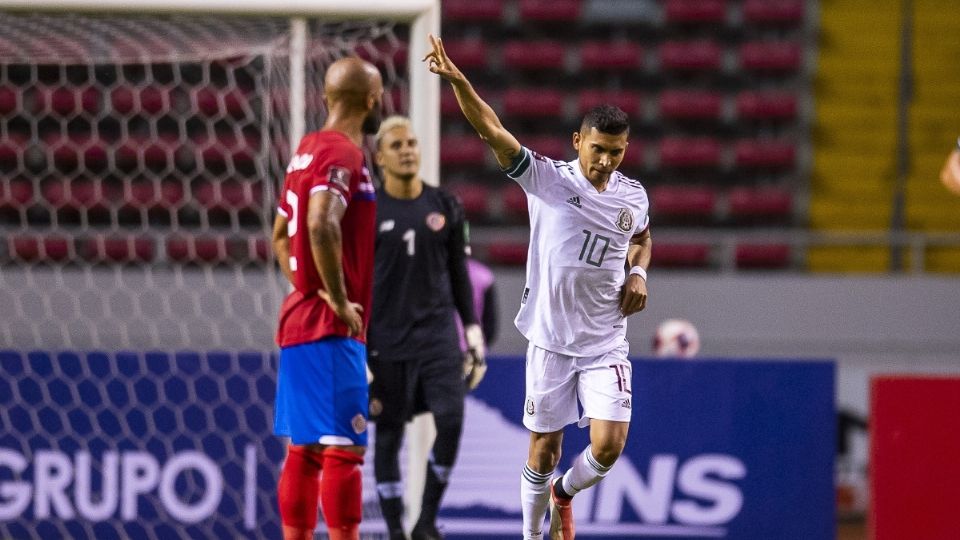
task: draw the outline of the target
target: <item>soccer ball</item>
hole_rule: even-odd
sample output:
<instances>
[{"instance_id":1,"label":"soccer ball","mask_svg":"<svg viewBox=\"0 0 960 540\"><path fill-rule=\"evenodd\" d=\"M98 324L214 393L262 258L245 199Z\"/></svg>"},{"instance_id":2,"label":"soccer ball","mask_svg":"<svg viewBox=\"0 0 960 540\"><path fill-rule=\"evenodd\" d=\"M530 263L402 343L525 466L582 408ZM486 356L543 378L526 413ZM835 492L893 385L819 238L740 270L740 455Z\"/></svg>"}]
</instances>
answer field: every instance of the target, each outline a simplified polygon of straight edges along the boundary
<instances>
[{"instance_id":1,"label":"soccer ball","mask_svg":"<svg viewBox=\"0 0 960 540\"><path fill-rule=\"evenodd\" d=\"M693 324L686 320L680 319L666 319L659 325L653 339L653 351L656 357L678 357L689 358L695 356L700 348L700 339L697 331Z\"/></svg>"}]
</instances>

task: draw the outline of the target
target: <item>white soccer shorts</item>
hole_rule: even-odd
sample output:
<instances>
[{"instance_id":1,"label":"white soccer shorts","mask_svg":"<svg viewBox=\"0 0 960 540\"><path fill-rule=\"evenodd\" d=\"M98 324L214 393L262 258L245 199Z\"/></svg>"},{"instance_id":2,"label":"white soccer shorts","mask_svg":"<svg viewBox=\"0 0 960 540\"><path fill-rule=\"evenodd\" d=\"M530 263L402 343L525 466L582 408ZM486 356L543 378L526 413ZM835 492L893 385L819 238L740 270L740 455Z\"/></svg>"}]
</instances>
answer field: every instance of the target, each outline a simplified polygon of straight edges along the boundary
<instances>
[{"instance_id":1,"label":"white soccer shorts","mask_svg":"<svg viewBox=\"0 0 960 540\"><path fill-rule=\"evenodd\" d=\"M580 427L588 426L590 419L629 422L631 417L631 385L632 367L628 358L629 344L625 341L615 349L599 356L579 357L555 353L529 344L526 359L526 393L523 422L530 431L541 433L555 432L572 423L579 422ZM578 399L583 408L583 416L579 416Z\"/></svg>"}]
</instances>

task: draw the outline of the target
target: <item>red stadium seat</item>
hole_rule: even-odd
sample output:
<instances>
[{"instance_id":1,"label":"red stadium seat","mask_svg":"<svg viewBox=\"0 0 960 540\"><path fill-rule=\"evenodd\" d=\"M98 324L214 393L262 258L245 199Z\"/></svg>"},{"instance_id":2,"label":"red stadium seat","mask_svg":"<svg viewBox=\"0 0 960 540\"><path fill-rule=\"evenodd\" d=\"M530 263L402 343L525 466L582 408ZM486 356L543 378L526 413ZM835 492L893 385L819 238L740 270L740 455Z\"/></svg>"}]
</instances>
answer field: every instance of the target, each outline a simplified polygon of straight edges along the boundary
<instances>
[{"instance_id":1,"label":"red stadium seat","mask_svg":"<svg viewBox=\"0 0 960 540\"><path fill-rule=\"evenodd\" d=\"M528 248L528 244L524 243L498 243L487 246L487 260L491 265L521 266L526 264Z\"/></svg>"},{"instance_id":2,"label":"red stadium seat","mask_svg":"<svg viewBox=\"0 0 960 540\"><path fill-rule=\"evenodd\" d=\"M717 140L709 137L688 138L674 137L667 137L660 141L659 151L661 167L709 167L718 165L720 160L721 146Z\"/></svg>"},{"instance_id":3,"label":"red stadium seat","mask_svg":"<svg viewBox=\"0 0 960 540\"><path fill-rule=\"evenodd\" d=\"M20 178L14 178L8 182L0 182L0 209L9 209L18 210L26 207L33 203L34 197L34 185L32 181Z\"/></svg>"},{"instance_id":4,"label":"red stadium seat","mask_svg":"<svg viewBox=\"0 0 960 540\"><path fill-rule=\"evenodd\" d=\"M725 21L726 17L727 4L726 0L667 0L664 7L665 19L668 23L677 23L681 24L694 23L721 23Z\"/></svg>"},{"instance_id":5,"label":"red stadium seat","mask_svg":"<svg viewBox=\"0 0 960 540\"><path fill-rule=\"evenodd\" d=\"M712 216L715 210L717 197L715 191L709 187L689 186L661 185L649 190L651 210L659 216L688 218L689 217L697 217Z\"/></svg>"},{"instance_id":6,"label":"red stadium seat","mask_svg":"<svg viewBox=\"0 0 960 540\"><path fill-rule=\"evenodd\" d=\"M153 240L145 237L125 236L111 236L97 235L85 240L81 249L83 258L91 262L118 263L149 262L153 260L155 253Z\"/></svg>"},{"instance_id":7,"label":"red stadium seat","mask_svg":"<svg viewBox=\"0 0 960 540\"><path fill-rule=\"evenodd\" d=\"M26 262L33 262L41 258L40 240L34 236L8 236L8 252L12 258Z\"/></svg>"},{"instance_id":8,"label":"red stadium seat","mask_svg":"<svg viewBox=\"0 0 960 540\"><path fill-rule=\"evenodd\" d=\"M20 110L22 106L20 103L20 92L11 87L5 86L0 86L0 115L8 115Z\"/></svg>"},{"instance_id":9,"label":"red stadium seat","mask_svg":"<svg viewBox=\"0 0 960 540\"><path fill-rule=\"evenodd\" d=\"M637 92L628 90L616 91L612 91L589 89L585 89L580 91L577 97L577 107L578 115L582 116L595 107L604 104L611 104L620 108L630 116L635 117L641 113L642 99L642 95Z\"/></svg>"},{"instance_id":10,"label":"red stadium seat","mask_svg":"<svg viewBox=\"0 0 960 540\"><path fill-rule=\"evenodd\" d=\"M7 137L0 137L0 168L7 170L11 170L18 167L26 152L30 138L25 134L17 132L10 132Z\"/></svg>"},{"instance_id":11,"label":"red stadium seat","mask_svg":"<svg viewBox=\"0 0 960 540\"><path fill-rule=\"evenodd\" d=\"M519 185L511 181L505 187L500 190L500 196L502 200L504 212L506 216L514 221L526 221L528 213L527 199L524 191Z\"/></svg>"},{"instance_id":12,"label":"red stadium seat","mask_svg":"<svg viewBox=\"0 0 960 540\"><path fill-rule=\"evenodd\" d=\"M736 101L737 113L740 118L751 120L791 120L796 118L798 105L796 94L784 91L744 91L737 95Z\"/></svg>"},{"instance_id":13,"label":"red stadium seat","mask_svg":"<svg viewBox=\"0 0 960 540\"><path fill-rule=\"evenodd\" d=\"M520 19L533 21L552 22L564 22L573 23L578 21L581 13L581 0L520 0L519 5Z\"/></svg>"},{"instance_id":14,"label":"red stadium seat","mask_svg":"<svg viewBox=\"0 0 960 540\"><path fill-rule=\"evenodd\" d=\"M785 244L766 244L744 243L736 246L735 251L735 263L737 268L744 269L784 269L789 267L791 262L791 249L789 245Z\"/></svg>"},{"instance_id":15,"label":"red stadium seat","mask_svg":"<svg viewBox=\"0 0 960 540\"><path fill-rule=\"evenodd\" d=\"M489 51L485 41L477 38L469 38L471 39L451 40L444 40L443 44L444 48L448 55L459 68L464 69L487 69Z\"/></svg>"},{"instance_id":16,"label":"red stadium seat","mask_svg":"<svg viewBox=\"0 0 960 540\"><path fill-rule=\"evenodd\" d=\"M637 70L643 65L643 51L637 43L630 41L616 41L612 42L598 41L586 41L581 45L580 60L581 71L600 70Z\"/></svg>"},{"instance_id":17,"label":"red stadium seat","mask_svg":"<svg viewBox=\"0 0 960 540\"><path fill-rule=\"evenodd\" d=\"M271 255L271 247L268 239L261 236L249 236L247 238L248 252L247 259L256 262L266 262Z\"/></svg>"},{"instance_id":18,"label":"red stadium seat","mask_svg":"<svg viewBox=\"0 0 960 540\"><path fill-rule=\"evenodd\" d=\"M45 236L42 240L42 246L45 259L56 262L61 262L69 260L72 257L71 250L73 242L68 238L61 236Z\"/></svg>"},{"instance_id":19,"label":"red stadium seat","mask_svg":"<svg viewBox=\"0 0 960 540\"><path fill-rule=\"evenodd\" d=\"M624 156L621 166L628 167L638 167L644 165L644 159L645 141L632 136L628 141L628 145L626 150Z\"/></svg>"},{"instance_id":20,"label":"red stadium seat","mask_svg":"<svg viewBox=\"0 0 960 540\"><path fill-rule=\"evenodd\" d=\"M404 43L384 38L370 42L366 42L358 46L355 50L357 56L374 64L382 67L391 62L395 68L402 71L406 66L408 58L408 46Z\"/></svg>"},{"instance_id":21,"label":"red stadium seat","mask_svg":"<svg viewBox=\"0 0 960 540\"><path fill-rule=\"evenodd\" d=\"M504 110L507 115L519 117L559 117L563 115L564 96L560 91L548 88L532 89L511 88L504 92Z\"/></svg>"},{"instance_id":22,"label":"red stadium seat","mask_svg":"<svg viewBox=\"0 0 960 540\"><path fill-rule=\"evenodd\" d=\"M675 243L658 241L653 244L651 266L655 268L681 268L692 269L709 267L711 262L711 249L708 244L698 243Z\"/></svg>"},{"instance_id":23,"label":"red stadium seat","mask_svg":"<svg viewBox=\"0 0 960 540\"><path fill-rule=\"evenodd\" d=\"M699 40L697 41L669 41L662 44L660 48L660 63L662 69L673 71L715 71L720 69L722 61L723 51L718 43L707 40Z\"/></svg>"},{"instance_id":24,"label":"red stadium seat","mask_svg":"<svg viewBox=\"0 0 960 540\"><path fill-rule=\"evenodd\" d=\"M60 171L72 171L79 166L85 171L101 171L108 165L108 148L105 142L88 134L74 134L66 136L58 132L53 132L43 137L43 144L53 158L54 164Z\"/></svg>"},{"instance_id":25,"label":"red stadium seat","mask_svg":"<svg viewBox=\"0 0 960 540\"><path fill-rule=\"evenodd\" d=\"M166 248L167 258L175 262L185 263L189 262L212 264L226 262L227 258L226 240L221 236L175 236L167 239Z\"/></svg>"},{"instance_id":26,"label":"red stadium seat","mask_svg":"<svg viewBox=\"0 0 960 540\"><path fill-rule=\"evenodd\" d=\"M172 135L162 135L158 137L152 137L137 135L133 135L121 141L115 150L115 158L118 168L125 170L146 168L154 170L162 170L173 164L175 150L181 145L178 138Z\"/></svg>"},{"instance_id":27,"label":"red stadium seat","mask_svg":"<svg viewBox=\"0 0 960 540\"><path fill-rule=\"evenodd\" d=\"M65 118L71 118L81 113L96 115L100 110L101 95L99 90L92 86L84 88L68 87L61 86L49 87L37 87L34 112L40 114L53 113Z\"/></svg>"},{"instance_id":28,"label":"red stadium seat","mask_svg":"<svg viewBox=\"0 0 960 540\"><path fill-rule=\"evenodd\" d=\"M184 202L185 198L185 192L184 185L179 181L174 180L161 182L159 194L159 202L162 207L170 209L181 207Z\"/></svg>"},{"instance_id":29,"label":"red stadium seat","mask_svg":"<svg viewBox=\"0 0 960 540\"><path fill-rule=\"evenodd\" d=\"M207 117L219 117L226 114L238 118L245 118L248 106L246 95L237 88L225 89L207 86L190 89L190 99L196 111Z\"/></svg>"},{"instance_id":30,"label":"red stadium seat","mask_svg":"<svg viewBox=\"0 0 960 540\"><path fill-rule=\"evenodd\" d=\"M732 220L740 222L745 221L767 220L780 221L789 219L793 209L793 200L792 193L786 189L765 187L761 188L739 187L731 190L728 196L729 213Z\"/></svg>"},{"instance_id":31,"label":"red stadium seat","mask_svg":"<svg viewBox=\"0 0 960 540\"><path fill-rule=\"evenodd\" d=\"M77 209L88 209L109 206L111 199L115 200L119 196L115 192L117 188L113 187L114 192L110 192L110 197L105 197L104 183L83 178L76 179L61 179L49 180L43 183L42 190L44 198L50 206L57 208L64 207L69 207Z\"/></svg>"},{"instance_id":32,"label":"red stadium seat","mask_svg":"<svg viewBox=\"0 0 960 540\"><path fill-rule=\"evenodd\" d=\"M737 141L735 145L735 160L738 167L745 168L787 168L794 166L796 155L795 146L790 141L770 140L754 140L749 139Z\"/></svg>"},{"instance_id":33,"label":"red stadium seat","mask_svg":"<svg viewBox=\"0 0 960 540\"><path fill-rule=\"evenodd\" d=\"M753 25L765 25L769 24L780 25L798 25L803 22L805 9L803 0L744 0L742 6L743 18L746 23Z\"/></svg>"},{"instance_id":34,"label":"red stadium seat","mask_svg":"<svg viewBox=\"0 0 960 540\"><path fill-rule=\"evenodd\" d=\"M721 117L723 99L720 93L704 90L667 89L660 96L660 114L661 118L680 120L700 119L705 120L717 120Z\"/></svg>"},{"instance_id":35,"label":"red stadium seat","mask_svg":"<svg viewBox=\"0 0 960 540\"><path fill-rule=\"evenodd\" d=\"M564 136L526 136L520 135L517 137L521 144L541 155L555 160L564 161L570 161L576 157L576 151L572 146L572 134Z\"/></svg>"},{"instance_id":36,"label":"red stadium seat","mask_svg":"<svg viewBox=\"0 0 960 540\"><path fill-rule=\"evenodd\" d=\"M485 164L488 150L486 145L476 134L468 134L466 135L446 135L441 139L440 154L441 164L446 165L460 166L475 165L481 165Z\"/></svg>"},{"instance_id":37,"label":"red stadium seat","mask_svg":"<svg viewBox=\"0 0 960 540\"><path fill-rule=\"evenodd\" d=\"M459 182L444 187L447 191L455 196L460 200L468 219L482 221L488 218L490 198L490 190L484 185L473 182Z\"/></svg>"},{"instance_id":38,"label":"red stadium seat","mask_svg":"<svg viewBox=\"0 0 960 540\"><path fill-rule=\"evenodd\" d=\"M742 69L753 71L773 71L780 72L797 70L801 66L802 56L802 50L799 43L783 41L755 41L742 44L740 48L740 64Z\"/></svg>"},{"instance_id":39,"label":"red stadium seat","mask_svg":"<svg viewBox=\"0 0 960 540\"><path fill-rule=\"evenodd\" d=\"M442 4L442 12L444 21L486 22L493 21L498 21L502 18L503 10L503 0L445 0Z\"/></svg>"},{"instance_id":40,"label":"red stadium seat","mask_svg":"<svg viewBox=\"0 0 960 540\"><path fill-rule=\"evenodd\" d=\"M140 88L121 86L114 89L110 95L110 103L113 110L123 115L145 115L161 116L171 109L172 102L172 96L169 88L153 86Z\"/></svg>"},{"instance_id":41,"label":"red stadium seat","mask_svg":"<svg viewBox=\"0 0 960 540\"><path fill-rule=\"evenodd\" d=\"M506 43L503 48L503 63L505 68L509 70L527 71L536 70L564 70L566 50L563 44L558 41L543 40L537 41L520 41L514 40Z\"/></svg>"}]
</instances>

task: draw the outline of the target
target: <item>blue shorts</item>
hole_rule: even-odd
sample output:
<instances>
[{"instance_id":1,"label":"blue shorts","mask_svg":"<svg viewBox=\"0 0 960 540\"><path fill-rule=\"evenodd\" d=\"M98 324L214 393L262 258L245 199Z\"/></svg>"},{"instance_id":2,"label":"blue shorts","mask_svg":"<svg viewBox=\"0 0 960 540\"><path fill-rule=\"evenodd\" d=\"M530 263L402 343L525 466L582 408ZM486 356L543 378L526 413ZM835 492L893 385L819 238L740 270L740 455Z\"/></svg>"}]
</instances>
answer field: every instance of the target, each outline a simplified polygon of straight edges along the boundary
<instances>
[{"instance_id":1,"label":"blue shorts","mask_svg":"<svg viewBox=\"0 0 960 540\"><path fill-rule=\"evenodd\" d=\"M275 409L274 433L279 436L290 437L293 444L356 445L367 446L368 388L366 376L366 346L355 339L333 336L318 341L281 348Z\"/></svg>"}]
</instances>

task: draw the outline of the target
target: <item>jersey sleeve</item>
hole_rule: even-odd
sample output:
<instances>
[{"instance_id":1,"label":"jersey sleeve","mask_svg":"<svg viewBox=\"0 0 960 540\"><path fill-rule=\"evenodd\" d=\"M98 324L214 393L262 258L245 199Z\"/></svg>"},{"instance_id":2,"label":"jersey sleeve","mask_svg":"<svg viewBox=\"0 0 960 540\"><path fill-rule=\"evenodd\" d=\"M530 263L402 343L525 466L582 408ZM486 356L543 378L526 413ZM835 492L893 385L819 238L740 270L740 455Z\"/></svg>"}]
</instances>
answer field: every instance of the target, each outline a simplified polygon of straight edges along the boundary
<instances>
[{"instance_id":1,"label":"jersey sleeve","mask_svg":"<svg viewBox=\"0 0 960 540\"><path fill-rule=\"evenodd\" d=\"M317 153L307 172L308 176L306 181L309 186L309 196L321 191L329 191L339 197L346 207L350 204L351 197L351 183L360 180L352 178L353 172L361 169L362 156L358 149L342 144L336 144L325 148Z\"/></svg>"},{"instance_id":2,"label":"jersey sleeve","mask_svg":"<svg viewBox=\"0 0 960 540\"><path fill-rule=\"evenodd\" d=\"M537 194L546 189L557 168L558 162L533 151L526 147L522 147L521 152L504 172L510 178L514 180L528 193Z\"/></svg>"},{"instance_id":3,"label":"jersey sleeve","mask_svg":"<svg viewBox=\"0 0 960 540\"><path fill-rule=\"evenodd\" d=\"M450 222L450 232L447 249L448 255L448 266L454 303L464 325L477 323L473 300L473 290L467 267L468 232L464 209L457 199L445 193L441 192L447 215Z\"/></svg>"}]
</instances>

